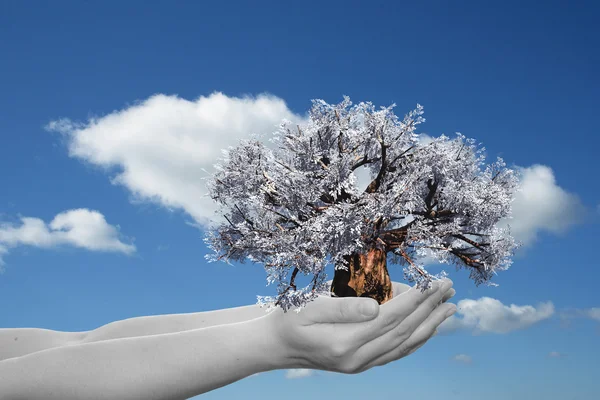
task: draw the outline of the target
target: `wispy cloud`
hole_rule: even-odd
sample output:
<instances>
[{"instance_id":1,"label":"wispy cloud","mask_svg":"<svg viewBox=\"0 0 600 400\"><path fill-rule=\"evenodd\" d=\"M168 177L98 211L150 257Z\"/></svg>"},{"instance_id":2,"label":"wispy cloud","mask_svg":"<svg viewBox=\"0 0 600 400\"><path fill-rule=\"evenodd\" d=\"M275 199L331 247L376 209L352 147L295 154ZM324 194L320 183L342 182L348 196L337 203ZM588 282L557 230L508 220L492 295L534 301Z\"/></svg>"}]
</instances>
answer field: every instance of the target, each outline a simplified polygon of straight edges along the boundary
<instances>
[{"instance_id":1,"label":"wispy cloud","mask_svg":"<svg viewBox=\"0 0 600 400\"><path fill-rule=\"evenodd\" d=\"M554 314L554 306L551 302L541 303L536 307L529 305L525 305L521 306L513 304L507 306L498 300L487 297L483 297L477 300L467 299L462 300L457 303L457 313L445 321L438 329L439 333L447 333L458 330L467 330L475 334L492 333L499 334L503 334L518 330L525 329L539 322L549 318ZM460 315L460 318L455 315Z\"/></svg>"},{"instance_id":2,"label":"wispy cloud","mask_svg":"<svg viewBox=\"0 0 600 400\"><path fill-rule=\"evenodd\" d=\"M597 308L593 308L585 309L581 310L582 314L588 318L598 321L600 321L600 307L595 307Z\"/></svg>"},{"instance_id":3,"label":"wispy cloud","mask_svg":"<svg viewBox=\"0 0 600 400\"><path fill-rule=\"evenodd\" d=\"M58 214L47 225L42 219L31 217L20 217L20 224L6 223L0 223L0 265L4 264L2 257L9 253L10 249L20 246L30 246L42 248L51 248L61 246L71 246L96 251L118 252L128 254L134 253L136 249L133 244L128 244L121 241L119 227L108 224L104 216L97 211L82 208L65 211Z\"/></svg>"},{"instance_id":4,"label":"wispy cloud","mask_svg":"<svg viewBox=\"0 0 600 400\"><path fill-rule=\"evenodd\" d=\"M566 357L566 354L555 351L551 351L548 355L549 358L562 358Z\"/></svg>"},{"instance_id":5,"label":"wispy cloud","mask_svg":"<svg viewBox=\"0 0 600 400\"><path fill-rule=\"evenodd\" d=\"M460 363L469 364L473 363L472 362L472 357L468 355L464 354L457 354L451 359Z\"/></svg>"},{"instance_id":6,"label":"wispy cloud","mask_svg":"<svg viewBox=\"0 0 600 400\"><path fill-rule=\"evenodd\" d=\"M594 307L590 308L570 308L562 310L558 313L563 327L570 326L571 320L581 318L585 319L589 319L600 322L600 307Z\"/></svg>"},{"instance_id":7,"label":"wispy cloud","mask_svg":"<svg viewBox=\"0 0 600 400\"><path fill-rule=\"evenodd\" d=\"M295 379L302 378L314 375L315 374L315 370L309 369L287 369L285 377L289 379Z\"/></svg>"}]
</instances>

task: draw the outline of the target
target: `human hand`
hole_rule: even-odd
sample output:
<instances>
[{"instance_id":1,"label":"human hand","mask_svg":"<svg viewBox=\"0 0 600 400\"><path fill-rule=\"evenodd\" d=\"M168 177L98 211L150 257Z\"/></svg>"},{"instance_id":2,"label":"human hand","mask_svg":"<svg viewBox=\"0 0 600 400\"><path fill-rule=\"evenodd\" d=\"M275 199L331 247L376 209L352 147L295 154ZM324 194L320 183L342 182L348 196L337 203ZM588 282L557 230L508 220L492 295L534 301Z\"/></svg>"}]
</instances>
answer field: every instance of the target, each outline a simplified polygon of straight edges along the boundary
<instances>
[{"instance_id":1,"label":"human hand","mask_svg":"<svg viewBox=\"0 0 600 400\"><path fill-rule=\"evenodd\" d=\"M289 361L290 368L304 368L325 370L353 374L365 371L375 366L380 366L409 355L423 345L434 334L436 329L442 322L457 310L454 304L440 304L454 295L451 279L433 282L432 288L425 291L399 283L393 282L394 298L380 306L375 300L369 298L353 297L337 298L319 295L315 300L309 303L298 313L284 313L282 309L277 309L269 315L274 334L279 340Z\"/></svg>"},{"instance_id":2,"label":"human hand","mask_svg":"<svg viewBox=\"0 0 600 400\"><path fill-rule=\"evenodd\" d=\"M392 281L393 291L393 297L395 297L402 293L406 292L408 290L412 287L403 283ZM442 302L445 302L455 295L456 291L452 288L447 291L442 300ZM331 288L332 283L333 279L326 282L327 290L329 292Z\"/></svg>"}]
</instances>

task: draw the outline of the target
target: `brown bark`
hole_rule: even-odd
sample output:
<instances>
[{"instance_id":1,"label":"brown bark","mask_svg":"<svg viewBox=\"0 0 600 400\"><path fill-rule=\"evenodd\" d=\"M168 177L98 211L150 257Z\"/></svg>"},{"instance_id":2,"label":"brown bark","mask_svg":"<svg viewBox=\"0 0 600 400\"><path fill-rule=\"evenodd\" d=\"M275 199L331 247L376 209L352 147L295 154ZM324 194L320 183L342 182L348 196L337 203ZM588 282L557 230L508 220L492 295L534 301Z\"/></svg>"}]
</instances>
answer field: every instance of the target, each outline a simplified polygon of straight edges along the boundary
<instances>
[{"instance_id":1,"label":"brown bark","mask_svg":"<svg viewBox=\"0 0 600 400\"><path fill-rule=\"evenodd\" d=\"M332 293L339 297L369 297L375 299L379 304L383 304L388 301L393 297L392 284L387 268L386 261L387 256L385 251L377 248L370 248L366 254L355 253L349 256L345 256L345 260L348 261L348 271L342 270L335 270L334 276L331 288Z\"/></svg>"}]
</instances>

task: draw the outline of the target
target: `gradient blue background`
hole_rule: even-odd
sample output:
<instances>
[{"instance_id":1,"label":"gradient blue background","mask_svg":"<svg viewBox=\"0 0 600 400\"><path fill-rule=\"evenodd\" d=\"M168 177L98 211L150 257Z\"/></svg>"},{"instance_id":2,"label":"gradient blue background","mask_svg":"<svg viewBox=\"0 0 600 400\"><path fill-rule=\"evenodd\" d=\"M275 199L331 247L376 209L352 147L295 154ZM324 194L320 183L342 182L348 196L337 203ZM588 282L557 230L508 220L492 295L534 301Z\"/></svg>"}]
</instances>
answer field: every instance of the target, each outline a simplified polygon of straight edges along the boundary
<instances>
[{"instance_id":1,"label":"gradient blue background","mask_svg":"<svg viewBox=\"0 0 600 400\"><path fill-rule=\"evenodd\" d=\"M484 143L493 159L499 154L510 164L528 166L537 162L552 167L559 186L578 195L589 210L586 222L560 236L544 234L497 279L500 288L476 288L465 273L451 273L459 299L491 296L509 304L533 304L550 300L558 309L599 307L598 283L600 276L597 259L599 184L597 119L599 104L600 39L598 2L480 2L304 1L300 2L84 1L5 1L0 2L0 215L8 219L22 214L49 220L60 211L81 207L100 210L110 223L118 223L125 234L136 237L137 254L131 257L70 249L52 250L17 248L6 257L6 272L0 276L0 327L39 327L62 330L88 330L108 322L133 316L215 309L255 303L257 294L273 294L273 287L266 287L265 272L259 265L206 264L202 232L183 223L190 218L150 205L131 204L124 188L111 185L105 173L69 157L59 137L42 129L49 121L63 116L83 121L89 114L105 114L156 93L176 94L189 100L219 90L230 96L268 92L285 99L292 111L305 113L314 97L337 103L343 95L381 105L396 103L400 114L420 103L425 106L427 122L422 129L431 135L459 131ZM259 375L204 395L202 399L284 399L364 397L402 399L538 399L555 400L600 398L600 338L597 321L579 320L565 328L556 317L527 329L503 335L471 336L468 332L437 337L410 358L354 376L321 373L304 379L288 380L282 370ZM458 352L473 356L472 365L463 365L450 360ZM392 280L402 280L402 268L390 266ZM565 352L566 358L547 358L549 351Z\"/></svg>"}]
</instances>

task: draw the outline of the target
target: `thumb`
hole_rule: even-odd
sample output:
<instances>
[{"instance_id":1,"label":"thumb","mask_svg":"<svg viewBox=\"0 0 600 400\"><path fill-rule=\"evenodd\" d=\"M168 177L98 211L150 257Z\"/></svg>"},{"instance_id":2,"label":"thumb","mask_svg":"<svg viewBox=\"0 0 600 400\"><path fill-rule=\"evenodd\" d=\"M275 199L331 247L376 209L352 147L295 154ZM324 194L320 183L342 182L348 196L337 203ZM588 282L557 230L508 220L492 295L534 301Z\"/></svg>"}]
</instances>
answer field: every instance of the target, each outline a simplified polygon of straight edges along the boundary
<instances>
[{"instance_id":1,"label":"thumb","mask_svg":"<svg viewBox=\"0 0 600 400\"><path fill-rule=\"evenodd\" d=\"M313 321L319 323L357 323L369 321L378 317L380 307L377 301L371 298L363 297L324 297L315 311Z\"/></svg>"}]
</instances>

